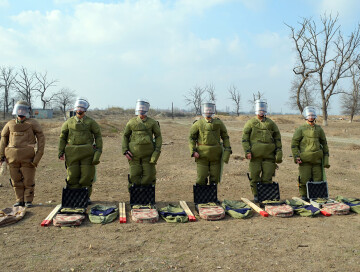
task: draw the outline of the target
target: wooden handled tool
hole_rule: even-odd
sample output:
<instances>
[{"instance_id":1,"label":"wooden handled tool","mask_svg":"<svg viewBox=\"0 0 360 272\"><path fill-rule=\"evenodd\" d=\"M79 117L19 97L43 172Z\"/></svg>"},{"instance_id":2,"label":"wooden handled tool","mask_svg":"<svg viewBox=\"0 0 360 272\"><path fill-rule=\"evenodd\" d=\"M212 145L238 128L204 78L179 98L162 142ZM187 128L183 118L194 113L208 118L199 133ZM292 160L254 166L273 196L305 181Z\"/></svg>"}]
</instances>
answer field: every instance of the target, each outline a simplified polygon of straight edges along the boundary
<instances>
[{"instance_id":1,"label":"wooden handled tool","mask_svg":"<svg viewBox=\"0 0 360 272\"><path fill-rule=\"evenodd\" d=\"M126 215L125 202L120 202L119 205L119 222L122 223L126 223L127 219L126 220Z\"/></svg>"},{"instance_id":2,"label":"wooden handled tool","mask_svg":"<svg viewBox=\"0 0 360 272\"><path fill-rule=\"evenodd\" d=\"M42 220L41 226L49 226L51 223L53 219L60 209L61 209L62 205L60 204L59 203L43 221Z\"/></svg>"},{"instance_id":3,"label":"wooden handled tool","mask_svg":"<svg viewBox=\"0 0 360 272\"><path fill-rule=\"evenodd\" d=\"M180 201L180 205L184 210L188 216L189 221L192 222L196 221L196 218L195 217L189 208L186 202L184 201Z\"/></svg>"},{"instance_id":4,"label":"wooden handled tool","mask_svg":"<svg viewBox=\"0 0 360 272\"><path fill-rule=\"evenodd\" d=\"M328 212L320 208L320 205L316 205L316 206L311 203L307 202L308 201L302 200L303 199L297 197L293 197L294 200L300 201L306 205L311 205L317 208L319 208L321 213L325 216L331 216L331 213Z\"/></svg>"},{"instance_id":5,"label":"wooden handled tool","mask_svg":"<svg viewBox=\"0 0 360 272\"><path fill-rule=\"evenodd\" d=\"M246 198L241 198L241 200L247 204L254 210L260 214L260 215L264 217L268 217L269 214L265 211L252 202Z\"/></svg>"}]
</instances>

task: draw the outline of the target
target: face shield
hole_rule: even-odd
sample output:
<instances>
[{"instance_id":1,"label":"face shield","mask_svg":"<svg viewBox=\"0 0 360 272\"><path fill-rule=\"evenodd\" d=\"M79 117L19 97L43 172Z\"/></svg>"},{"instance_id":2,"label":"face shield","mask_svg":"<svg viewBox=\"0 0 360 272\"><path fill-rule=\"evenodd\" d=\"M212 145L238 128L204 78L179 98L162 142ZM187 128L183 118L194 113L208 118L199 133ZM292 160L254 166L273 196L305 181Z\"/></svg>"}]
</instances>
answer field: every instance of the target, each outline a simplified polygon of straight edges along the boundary
<instances>
[{"instance_id":1,"label":"face shield","mask_svg":"<svg viewBox=\"0 0 360 272\"><path fill-rule=\"evenodd\" d=\"M24 117L29 118L30 116L30 106L22 104L15 104L12 114L17 116L20 117Z\"/></svg>"},{"instance_id":2,"label":"face shield","mask_svg":"<svg viewBox=\"0 0 360 272\"><path fill-rule=\"evenodd\" d=\"M264 100L256 100L255 103L255 114L261 116L261 117L266 116L267 112L267 102Z\"/></svg>"},{"instance_id":3,"label":"face shield","mask_svg":"<svg viewBox=\"0 0 360 272\"><path fill-rule=\"evenodd\" d=\"M316 112L315 108L311 106L308 106L304 108L303 113L304 118L309 121L312 122L317 118Z\"/></svg>"},{"instance_id":4,"label":"face shield","mask_svg":"<svg viewBox=\"0 0 360 272\"><path fill-rule=\"evenodd\" d=\"M215 112L215 104L213 103L203 103L202 106L202 113L203 117L208 118L212 118L214 116Z\"/></svg>"},{"instance_id":5,"label":"face shield","mask_svg":"<svg viewBox=\"0 0 360 272\"><path fill-rule=\"evenodd\" d=\"M90 105L89 104L85 99L79 98L78 98L75 103L74 106L74 111L78 113L86 112Z\"/></svg>"},{"instance_id":6,"label":"face shield","mask_svg":"<svg viewBox=\"0 0 360 272\"><path fill-rule=\"evenodd\" d=\"M150 106L149 102L142 100L138 99L140 100L137 100L135 110L135 115L147 115L147 114L149 110Z\"/></svg>"}]
</instances>

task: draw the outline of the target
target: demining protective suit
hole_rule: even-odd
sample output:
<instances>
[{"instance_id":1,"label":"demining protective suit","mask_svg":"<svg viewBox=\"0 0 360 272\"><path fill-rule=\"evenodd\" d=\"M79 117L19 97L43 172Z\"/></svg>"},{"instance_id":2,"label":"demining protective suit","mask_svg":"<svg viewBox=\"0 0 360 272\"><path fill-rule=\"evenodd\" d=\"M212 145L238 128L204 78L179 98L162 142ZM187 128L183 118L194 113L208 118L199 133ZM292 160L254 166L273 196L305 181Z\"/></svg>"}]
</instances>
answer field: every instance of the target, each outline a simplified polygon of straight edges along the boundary
<instances>
[{"instance_id":1,"label":"demining protective suit","mask_svg":"<svg viewBox=\"0 0 360 272\"><path fill-rule=\"evenodd\" d=\"M156 170L155 166L161 153L162 137L159 122L147 116L150 105L146 100L140 99L136 102L135 114L139 116L130 119L127 123L123 133L122 144L122 152L128 160L130 168L129 183L129 188L132 184L141 185L151 185L156 183Z\"/></svg>"},{"instance_id":2,"label":"demining protective suit","mask_svg":"<svg viewBox=\"0 0 360 272\"><path fill-rule=\"evenodd\" d=\"M82 98L78 98L75 104L76 115L70 118L62 125L59 144L59 149L58 158L63 159L65 154L65 160L67 171L67 177L66 181L69 188L88 188L90 197L92 190L92 185L95 175L95 165L99 164L103 146L101 131L99 126L95 120L85 115L85 112L89 106L88 102Z\"/></svg>"},{"instance_id":3,"label":"demining protective suit","mask_svg":"<svg viewBox=\"0 0 360 272\"><path fill-rule=\"evenodd\" d=\"M228 163L231 152L232 154L229 137L226 127L223 122L218 118L214 118L215 110L215 104L211 103L204 103L202 106L202 113L204 118L194 122L190 130L189 145L191 156L194 157L197 164L197 175L196 184L203 185L207 185L208 179L209 176L209 184L219 183L221 179L222 169L223 162Z\"/></svg>"},{"instance_id":4,"label":"demining protective suit","mask_svg":"<svg viewBox=\"0 0 360 272\"><path fill-rule=\"evenodd\" d=\"M250 184L252 192L255 197L257 196L257 190L256 185L258 182L265 183L272 183L272 178L275 174L276 167L276 163L282 163L282 147L280 131L274 121L266 117L267 109L267 103L262 100L257 100L255 103L255 112L257 116L247 121L243 129L242 141L242 145L247 159L250 159L249 167L250 177Z\"/></svg>"},{"instance_id":5,"label":"demining protective suit","mask_svg":"<svg viewBox=\"0 0 360 272\"><path fill-rule=\"evenodd\" d=\"M24 206L31 207L34 196L35 180L35 172L38 164L44 153L45 141L44 135L39 123L33 119L29 119L30 115L30 105L24 101L18 101L14 107L13 114L17 116L17 118L8 122L4 127L1 133L0 156L2 162L6 159L8 163L11 178L11 182L14 189L17 202L14 206Z\"/></svg>"},{"instance_id":6,"label":"demining protective suit","mask_svg":"<svg viewBox=\"0 0 360 272\"><path fill-rule=\"evenodd\" d=\"M314 181L323 181L323 167L328 168L330 167L329 162L329 151L325 134L323 130L320 126L315 124L316 112L313 107L307 106L304 110L304 115L307 122L303 125L296 129L291 142L291 148L294 160L295 163L299 164L299 191L302 197L307 197L306 183L311 180Z\"/></svg>"}]
</instances>

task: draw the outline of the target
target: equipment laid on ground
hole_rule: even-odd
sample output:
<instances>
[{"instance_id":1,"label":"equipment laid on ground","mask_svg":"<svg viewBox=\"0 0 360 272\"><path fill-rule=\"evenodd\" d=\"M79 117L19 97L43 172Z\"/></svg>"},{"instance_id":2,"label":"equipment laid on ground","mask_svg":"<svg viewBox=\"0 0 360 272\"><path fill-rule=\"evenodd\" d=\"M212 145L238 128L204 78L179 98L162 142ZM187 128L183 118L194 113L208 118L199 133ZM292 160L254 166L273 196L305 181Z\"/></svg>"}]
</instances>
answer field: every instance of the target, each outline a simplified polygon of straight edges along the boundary
<instances>
[{"instance_id":1,"label":"equipment laid on ground","mask_svg":"<svg viewBox=\"0 0 360 272\"><path fill-rule=\"evenodd\" d=\"M337 196L335 199L336 201L341 202L349 206L351 211L356 213L360 213L360 199L358 198L346 198L341 196Z\"/></svg>"},{"instance_id":2,"label":"equipment laid on ground","mask_svg":"<svg viewBox=\"0 0 360 272\"><path fill-rule=\"evenodd\" d=\"M218 205L219 202L217 198L217 184L203 185L195 184L193 187L194 199L195 207L199 214L202 219L214 221L212 220L219 220L225 217L225 212L222 207Z\"/></svg>"},{"instance_id":3,"label":"equipment laid on ground","mask_svg":"<svg viewBox=\"0 0 360 272\"><path fill-rule=\"evenodd\" d=\"M191 222L195 222L196 220L195 216L194 215L189 208L186 202L184 201L180 201L180 205L184 210L188 216L189 221Z\"/></svg>"},{"instance_id":4,"label":"equipment laid on ground","mask_svg":"<svg viewBox=\"0 0 360 272\"><path fill-rule=\"evenodd\" d=\"M52 222L53 219L61 208L61 204L58 204L50 213L46 218L42 221L41 226L49 226Z\"/></svg>"},{"instance_id":5,"label":"equipment laid on ground","mask_svg":"<svg viewBox=\"0 0 360 272\"><path fill-rule=\"evenodd\" d=\"M91 223L104 224L110 223L117 219L119 212L118 208L115 206L107 206L98 204L92 207L89 214L89 219Z\"/></svg>"},{"instance_id":6,"label":"equipment laid on ground","mask_svg":"<svg viewBox=\"0 0 360 272\"><path fill-rule=\"evenodd\" d=\"M284 201L276 200L274 201L270 200L265 200L260 204L264 206L266 212L272 216L280 217L284 218L293 216L294 212L293 208Z\"/></svg>"},{"instance_id":7,"label":"equipment laid on ground","mask_svg":"<svg viewBox=\"0 0 360 272\"><path fill-rule=\"evenodd\" d=\"M331 214L336 215L345 215L350 213L350 206L347 205L343 203L340 203L336 201L331 199L327 199L323 198L324 199L318 198L316 199L311 199L310 202L313 206L320 208L325 211Z\"/></svg>"},{"instance_id":8,"label":"equipment laid on ground","mask_svg":"<svg viewBox=\"0 0 360 272\"><path fill-rule=\"evenodd\" d=\"M234 200L228 200L224 199L223 203L222 201L222 206L227 214L234 218L239 219L243 219L252 217L253 213L249 205L243 202Z\"/></svg>"},{"instance_id":9,"label":"equipment laid on ground","mask_svg":"<svg viewBox=\"0 0 360 272\"><path fill-rule=\"evenodd\" d=\"M1 227L15 223L19 221L25 216L26 210L27 209L26 207L18 206L16 207L7 208L0 210L0 227Z\"/></svg>"},{"instance_id":10,"label":"equipment laid on ground","mask_svg":"<svg viewBox=\"0 0 360 272\"><path fill-rule=\"evenodd\" d=\"M225 212L223 208L219 206L217 205L219 204L212 202L208 202L210 203L200 203L196 205L196 208L201 218L209 221L213 221L223 219L225 216Z\"/></svg>"},{"instance_id":11,"label":"equipment laid on ground","mask_svg":"<svg viewBox=\"0 0 360 272\"><path fill-rule=\"evenodd\" d=\"M269 214L265 211L252 202L246 198L241 198L241 200L247 204L254 210L262 216L264 217L268 217Z\"/></svg>"},{"instance_id":12,"label":"equipment laid on ground","mask_svg":"<svg viewBox=\"0 0 360 272\"><path fill-rule=\"evenodd\" d=\"M306 206L300 207L298 209L302 208L308 211L307 213L310 213L310 216L314 216L317 214L317 210L322 214L325 216L331 216L331 214L324 210L317 207L316 207L310 203L298 197L293 197L292 199L299 202L303 203ZM302 216L306 216L306 214L305 212L297 211L295 208L294 210L295 212Z\"/></svg>"},{"instance_id":13,"label":"equipment laid on ground","mask_svg":"<svg viewBox=\"0 0 360 272\"><path fill-rule=\"evenodd\" d=\"M257 194L258 200L260 203L266 200L280 200L280 194L279 185L277 182L267 183L262 183L258 182L256 186L257 186Z\"/></svg>"},{"instance_id":14,"label":"equipment laid on ground","mask_svg":"<svg viewBox=\"0 0 360 272\"><path fill-rule=\"evenodd\" d=\"M149 204L150 205L133 205L131 211L131 217L134 222L139 223L154 223L158 221L159 217L158 211L157 210L154 206Z\"/></svg>"},{"instance_id":15,"label":"equipment laid on ground","mask_svg":"<svg viewBox=\"0 0 360 272\"><path fill-rule=\"evenodd\" d=\"M154 223L158 221L159 217L158 211L154 205L155 203L155 185L139 185L133 184L130 188L130 194L131 216L132 220L137 223Z\"/></svg>"},{"instance_id":16,"label":"equipment laid on ground","mask_svg":"<svg viewBox=\"0 0 360 272\"><path fill-rule=\"evenodd\" d=\"M160 215L166 222L171 223L185 223L189 221L188 217L186 213L183 208L179 205L168 204L167 206L159 209L159 213Z\"/></svg>"},{"instance_id":17,"label":"equipment laid on ground","mask_svg":"<svg viewBox=\"0 0 360 272\"><path fill-rule=\"evenodd\" d=\"M327 199L329 197L328 194L328 189L327 182L325 181L313 182L315 181L309 181L306 183L307 193L307 198L310 200L319 198L323 198Z\"/></svg>"},{"instance_id":18,"label":"equipment laid on ground","mask_svg":"<svg viewBox=\"0 0 360 272\"><path fill-rule=\"evenodd\" d=\"M120 202L119 205L119 211L120 213L119 218L119 222L121 223L125 223L127 222L126 213L126 209L125 202Z\"/></svg>"}]
</instances>

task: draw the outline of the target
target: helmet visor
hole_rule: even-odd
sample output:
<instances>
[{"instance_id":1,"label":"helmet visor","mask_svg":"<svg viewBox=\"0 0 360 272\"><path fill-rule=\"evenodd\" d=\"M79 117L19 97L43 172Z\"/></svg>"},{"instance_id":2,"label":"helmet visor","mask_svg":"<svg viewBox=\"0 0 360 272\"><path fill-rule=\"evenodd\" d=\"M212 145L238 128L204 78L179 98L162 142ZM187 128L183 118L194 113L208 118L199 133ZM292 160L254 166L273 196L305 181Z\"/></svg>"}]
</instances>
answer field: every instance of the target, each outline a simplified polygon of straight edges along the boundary
<instances>
[{"instance_id":1,"label":"helmet visor","mask_svg":"<svg viewBox=\"0 0 360 272\"><path fill-rule=\"evenodd\" d=\"M255 114L258 115L262 116L267 114L267 102L262 100L256 100L255 105Z\"/></svg>"},{"instance_id":2,"label":"helmet visor","mask_svg":"<svg viewBox=\"0 0 360 272\"><path fill-rule=\"evenodd\" d=\"M139 99L136 103L135 112L136 115L147 115L148 111L149 111L150 105L148 102L144 101L139 101Z\"/></svg>"},{"instance_id":3,"label":"helmet visor","mask_svg":"<svg viewBox=\"0 0 360 272\"><path fill-rule=\"evenodd\" d=\"M25 116L27 118L31 117L30 116L30 107L26 105L20 104L16 104L14 107L12 114L18 116L22 117Z\"/></svg>"},{"instance_id":4,"label":"helmet visor","mask_svg":"<svg viewBox=\"0 0 360 272\"><path fill-rule=\"evenodd\" d=\"M215 113L215 108L216 108L214 103L206 103L202 104L202 115L205 117L213 117L213 116Z\"/></svg>"},{"instance_id":5,"label":"helmet visor","mask_svg":"<svg viewBox=\"0 0 360 272\"><path fill-rule=\"evenodd\" d=\"M79 111L86 112L89 107L89 103L84 99L77 99L74 105L74 111Z\"/></svg>"}]
</instances>

